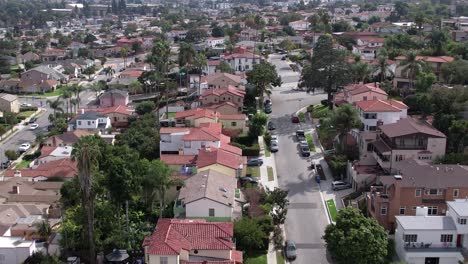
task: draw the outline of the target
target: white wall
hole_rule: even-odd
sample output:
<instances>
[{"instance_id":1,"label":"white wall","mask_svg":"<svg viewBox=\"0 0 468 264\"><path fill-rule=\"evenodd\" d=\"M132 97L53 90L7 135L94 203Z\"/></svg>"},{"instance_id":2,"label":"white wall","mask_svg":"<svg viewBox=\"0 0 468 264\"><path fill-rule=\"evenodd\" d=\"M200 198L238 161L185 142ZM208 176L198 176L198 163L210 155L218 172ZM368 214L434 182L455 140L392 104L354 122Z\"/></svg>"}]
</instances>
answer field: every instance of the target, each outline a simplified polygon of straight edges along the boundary
<instances>
[{"instance_id":1,"label":"white wall","mask_svg":"<svg viewBox=\"0 0 468 264\"><path fill-rule=\"evenodd\" d=\"M168 264L179 264L179 256L177 255L167 255L169 256L163 255L149 255L148 258L148 264L160 264L160 257L167 257L168 259Z\"/></svg>"},{"instance_id":2,"label":"white wall","mask_svg":"<svg viewBox=\"0 0 468 264\"><path fill-rule=\"evenodd\" d=\"M206 257L210 257L222 259L231 259L231 251L229 250L198 250L198 251L197 255L193 250L191 252L190 250L190 255L202 256Z\"/></svg>"},{"instance_id":3,"label":"white wall","mask_svg":"<svg viewBox=\"0 0 468 264\"><path fill-rule=\"evenodd\" d=\"M215 209L215 217L232 217L233 208L209 199L204 198L199 200L186 204L186 217L209 217L209 208Z\"/></svg>"},{"instance_id":4,"label":"white wall","mask_svg":"<svg viewBox=\"0 0 468 264\"><path fill-rule=\"evenodd\" d=\"M35 244L32 244L34 245L30 247L14 248L0 248L0 264L20 264L24 262L36 249ZM2 262L2 257L3 255L4 259Z\"/></svg>"},{"instance_id":5,"label":"white wall","mask_svg":"<svg viewBox=\"0 0 468 264\"><path fill-rule=\"evenodd\" d=\"M204 143L206 147L212 147L219 148L220 146L220 141L190 141L190 147L185 147L185 145L183 142L184 149L183 147L184 155L197 155L202 147L202 143Z\"/></svg>"},{"instance_id":6,"label":"white wall","mask_svg":"<svg viewBox=\"0 0 468 264\"><path fill-rule=\"evenodd\" d=\"M98 124L97 120L86 120L80 119L76 121L76 128L79 129L96 129L98 125ZM89 125L88 123L89 121Z\"/></svg>"},{"instance_id":7,"label":"white wall","mask_svg":"<svg viewBox=\"0 0 468 264\"><path fill-rule=\"evenodd\" d=\"M384 125L385 124L389 124L396 123L399 119L406 118L407 116L407 109L404 109L400 112L365 112L361 111L361 113L360 118L364 126L364 131L369 131L368 127L373 126L377 126L377 121L382 120ZM365 113L376 113L378 118L374 119L365 119L364 117Z\"/></svg>"}]
</instances>

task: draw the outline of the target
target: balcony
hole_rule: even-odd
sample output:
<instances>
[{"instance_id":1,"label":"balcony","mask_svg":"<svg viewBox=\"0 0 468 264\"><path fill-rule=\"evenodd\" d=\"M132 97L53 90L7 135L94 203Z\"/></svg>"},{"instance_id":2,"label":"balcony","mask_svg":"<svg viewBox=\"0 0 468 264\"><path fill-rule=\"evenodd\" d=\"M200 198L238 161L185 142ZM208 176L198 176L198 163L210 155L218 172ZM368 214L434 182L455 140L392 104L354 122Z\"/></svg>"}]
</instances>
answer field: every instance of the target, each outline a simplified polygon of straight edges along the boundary
<instances>
[{"instance_id":1,"label":"balcony","mask_svg":"<svg viewBox=\"0 0 468 264\"><path fill-rule=\"evenodd\" d=\"M463 248L454 246L453 243L451 243L433 244L432 242L428 243L421 242L418 242L414 243L405 243L404 249L408 252L458 252L462 253L462 249Z\"/></svg>"},{"instance_id":2,"label":"balcony","mask_svg":"<svg viewBox=\"0 0 468 264\"><path fill-rule=\"evenodd\" d=\"M390 157L386 155L383 155L375 151L373 153L373 157L375 158L377 162L380 166L380 167L385 169L390 167L390 163L389 159Z\"/></svg>"}]
</instances>

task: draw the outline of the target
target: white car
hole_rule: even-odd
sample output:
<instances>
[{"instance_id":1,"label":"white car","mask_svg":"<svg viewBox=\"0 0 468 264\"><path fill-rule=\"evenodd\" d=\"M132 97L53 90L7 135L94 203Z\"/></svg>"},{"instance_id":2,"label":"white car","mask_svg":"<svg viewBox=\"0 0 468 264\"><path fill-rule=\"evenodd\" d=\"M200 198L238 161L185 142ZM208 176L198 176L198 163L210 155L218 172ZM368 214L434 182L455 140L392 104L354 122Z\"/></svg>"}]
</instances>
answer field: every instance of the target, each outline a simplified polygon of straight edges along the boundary
<instances>
[{"instance_id":1,"label":"white car","mask_svg":"<svg viewBox=\"0 0 468 264\"><path fill-rule=\"evenodd\" d=\"M38 128L39 126L39 125L34 123L34 125L33 123L30 127L31 130L34 130Z\"/></svg>"},{"instance_id":2,"label":"white car","mask_svg":"<svg viewBox=\"0 0 468 264\"><path fill-rule=\"evenodd\" d=\"M276 135L271 135L271 142L276 142L278 145L279 139L278 141L278 136Z\"/></svg>"},{"instance_id":3,"label":"white car","mask_svg":"<svg viewBox=\"0 0 468 264\"><path fill-rule=\"evenodd\" d=\"M30 149L31 145L28 143L24 143L22 144L21 144L19 148L18 149L18 150L20 153L25 152L29 149Z\"/></svg>"},{"instance_id":4,"label":"white car","mask_svg":"<svg viewBox=\"0 0 468 264\"><path fill-rule=\"evenodd\" d=\"M29 103L21 103L20 106L25 107L30 107L33 105Z\"/></svg>"}]
</instances>

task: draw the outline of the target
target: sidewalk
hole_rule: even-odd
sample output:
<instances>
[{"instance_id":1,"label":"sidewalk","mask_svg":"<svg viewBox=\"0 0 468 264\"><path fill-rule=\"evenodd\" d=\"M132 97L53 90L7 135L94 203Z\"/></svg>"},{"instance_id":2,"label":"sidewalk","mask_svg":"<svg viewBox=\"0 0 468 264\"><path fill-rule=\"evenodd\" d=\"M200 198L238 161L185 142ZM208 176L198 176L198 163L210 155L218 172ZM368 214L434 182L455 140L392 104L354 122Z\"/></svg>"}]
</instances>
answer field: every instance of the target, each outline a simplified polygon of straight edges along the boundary
<instances>
[{"instance_id":1,"label":"sidewalk","mask_svg":"<svg viewBox=\"0 0 468 264\"><path fill-rule=\"evenodd\" d=\"M0 135L0 145L9 138L20 132L26 127L27 127L27 124L32 117L38 117L43 110L45 111L43 108L39 107L38 106L38 110L33 114L29 117L17 124L13 126L10 130L6 132L2 135Z\"/></svg>"}]
</instances>

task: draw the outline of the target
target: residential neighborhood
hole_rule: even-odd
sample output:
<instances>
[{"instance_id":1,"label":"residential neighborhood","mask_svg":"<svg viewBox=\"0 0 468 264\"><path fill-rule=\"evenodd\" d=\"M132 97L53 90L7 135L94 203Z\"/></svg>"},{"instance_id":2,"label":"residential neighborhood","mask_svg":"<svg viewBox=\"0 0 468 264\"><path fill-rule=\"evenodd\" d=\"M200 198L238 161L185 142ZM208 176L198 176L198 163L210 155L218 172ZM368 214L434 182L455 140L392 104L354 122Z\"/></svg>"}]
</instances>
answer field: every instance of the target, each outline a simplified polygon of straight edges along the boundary
<instances>
[{"instance_id":1,"label":"residential neighborhood","mask_svg":"<svg viewBox=\"0 0 468 264\"><path fill-rule=\"evenodd\" d=\"M465 0L435 1L424 0L318 1L171 1L83 0L45 1L6 0L0 3L0 264L102 264L106 263L195 264L468 264L468 39L468 4Z\"/></svg>"}]
</instances>

